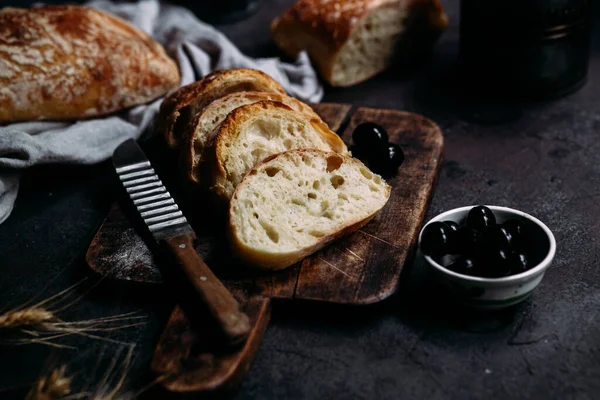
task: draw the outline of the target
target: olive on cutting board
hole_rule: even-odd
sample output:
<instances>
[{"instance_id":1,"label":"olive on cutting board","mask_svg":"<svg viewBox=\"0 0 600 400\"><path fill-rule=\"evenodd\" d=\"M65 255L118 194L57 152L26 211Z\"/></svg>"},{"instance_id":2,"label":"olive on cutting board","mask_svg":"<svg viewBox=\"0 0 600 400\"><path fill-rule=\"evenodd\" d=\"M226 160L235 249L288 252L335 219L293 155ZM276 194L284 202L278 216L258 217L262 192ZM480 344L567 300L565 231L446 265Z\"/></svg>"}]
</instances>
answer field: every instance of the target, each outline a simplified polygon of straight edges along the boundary
<instances>
[{"instance_id":1,"label":"olive on cutting board","mask_svg":"<svg viewBox=\"0 0 600 400\"><path fill-rule=\"evenodd\" d=\"M366 122L357 126L354 130L352 135L353 145L350 149L355 157L359 158L362 161L374 172L386 177L393 176L405 159L404 153L399 145L389 142L389 136L383 127L373 122Z\"/></svg>"}]
</instances>

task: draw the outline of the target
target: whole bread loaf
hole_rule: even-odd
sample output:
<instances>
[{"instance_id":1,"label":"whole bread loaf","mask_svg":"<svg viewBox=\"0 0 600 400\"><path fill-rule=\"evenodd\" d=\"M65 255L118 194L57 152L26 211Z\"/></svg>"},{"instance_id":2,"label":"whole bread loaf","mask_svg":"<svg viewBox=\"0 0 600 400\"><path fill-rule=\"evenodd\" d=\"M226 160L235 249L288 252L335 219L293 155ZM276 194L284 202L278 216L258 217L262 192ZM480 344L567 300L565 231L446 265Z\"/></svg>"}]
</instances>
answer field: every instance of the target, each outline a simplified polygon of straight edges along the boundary
<instances>
[{"instance_id":1,"label":"whole bread loaf","mask_svg":"<svg viewBox=\"0 0 600 400\"><path fill-rule=\"evenodd\" d=\"M301 50L306 50L324 78L333 86L350 86L365 80L382 71L390 65L401 39L417 24L416 30L426 36L436 36L447 27L447 19L438 0L299 0L282 16L275 19L272 25L272 34L277 45L289 55L296 56Z\"/></svg>"},{"instance_id":2,"label":"whole bread loaf","mask_svg":"<svg viewBox=\"0 0 600 400\"><path fill-rule=\"evenodd\" d=\"M182 87L167 97L161 105L159 120L159 132L163 133L168 146L173 149L179 149L180 144L185 142L193 129L187 127L192 123L196 115L202 112L205 107L215 100L230 93L245 91L255 91L285 94L284 89L274 80L269 76L258 70L242 68L237 69L217 71L206 76L201 80Z\"/></svg>"},{"instance_id":3,"label":"whole bread loaf","mask_svg":"<svg viewBox=\"0 0 600 400\"><path fill-rule=\"evenodd\" d=\"M235 253L247 263L260 268L275 270L290 266L335 240L362 227L383 208L390 196L390 188L380 176L374 174L357 159L330 152L308 149L302 149L281 153L265 160L249 172L236 189L230 203L229 215L230 239Z\"/></svg>"},{"instance_id":4,"label":"whole bread loaf","mask_svg":"<svg viewBox=\"0 0 600 400\"><path fill-rule=\"evenodd\" d=\"M281 103L269 101L262 101L240 107L231 112L219 127L214 147L211 163L212 167L213 191L224 199L229 200L235 188L250 169L266 158L274 154L293 149L306 148L314 148L344 154L348 153L346 146L339 136L328 128L326 124L319 120L310 120L291 108Z\"/></svg>"},{"instance_id":5,"label":"whole bread loaf","mask_svg":"<svg viewBox=\"0 0 600 400\"><path fill-rule=\"evenodd\" d=\"M178 68L174 61L168 57L162 47L139 29L118 18L89 7L81 6L45 6L26 9L4 7L0 12L0 123L19 121L48 119L61 120L85 118L111 113L129 107L148 102L165 94L178 86L180 78Z\"/></svg>"},{"instance_id":6,"label":"whole bread loaf","mask_svg":"<svg viewBox=\"0 0 600 400\"><path fill-rule=\"evenodd\" d=\"M233 110L242 106L263 101L275 101L286 105L311 120L321 121L319 116L306 104L292 97L278 93L260 92L237 92L222 97L212 102L201 112L197 114L191 124L186 127L192 131L184 135L186 142L181 147L182 166L187 169L187 178L193 182L197 183L201 181L200 166L206 159L204 152L213 146L218 132L218 127Z\"/></svg>"}]
</instances>

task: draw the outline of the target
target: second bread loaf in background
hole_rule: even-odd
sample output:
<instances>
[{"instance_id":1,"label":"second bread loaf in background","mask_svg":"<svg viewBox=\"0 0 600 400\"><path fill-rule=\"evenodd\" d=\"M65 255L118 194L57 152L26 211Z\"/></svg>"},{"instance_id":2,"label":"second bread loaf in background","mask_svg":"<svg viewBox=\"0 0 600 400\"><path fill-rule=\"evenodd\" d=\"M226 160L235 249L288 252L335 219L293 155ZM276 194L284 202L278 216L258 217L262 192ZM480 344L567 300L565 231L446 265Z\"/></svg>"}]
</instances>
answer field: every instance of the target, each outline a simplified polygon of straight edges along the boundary
<instances>
[{"instance_id":1,"label":"second bread loaf in background","mask_svg":"<svg viewBox=\"0 0 600 400\"><path fill-rule=\"evenodd\" d=\"M306 50L324 79L334 86L350 86L363 81L386 69L392 61L397 47L404 36L415 25L423 25L416 28L421 32L430 32L435 36L447 27L447 19L438 0L297 0L295 4L283 15L272 22L272 34L276 43L287 55L296 56L301 50Z\"/></svg>"}]
</instances>

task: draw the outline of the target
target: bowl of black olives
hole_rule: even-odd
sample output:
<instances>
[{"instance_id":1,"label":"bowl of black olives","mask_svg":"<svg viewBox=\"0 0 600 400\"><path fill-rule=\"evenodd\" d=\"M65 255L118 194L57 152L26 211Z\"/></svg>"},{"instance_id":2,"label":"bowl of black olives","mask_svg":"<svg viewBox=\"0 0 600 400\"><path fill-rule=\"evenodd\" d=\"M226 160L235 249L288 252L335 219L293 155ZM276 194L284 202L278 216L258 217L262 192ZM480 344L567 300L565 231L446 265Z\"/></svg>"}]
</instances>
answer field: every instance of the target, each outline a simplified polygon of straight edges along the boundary
<instances>
[{"instance_id":1,"label":"bowl of black olives","mask_svg":"<svg viewBox=\"0 0 600 400\"><path fill-rule=\"evenodd\" d=\"M498 309L514 305L526 299L539 284L555 256L556 244L554 236L547 226L535 217L517 210L498 206L467 206L448 211L437 216L426 224L419 235L419 249L427 262L461 303L473 307L485 309Z\"/></svg>"}]
</instances>

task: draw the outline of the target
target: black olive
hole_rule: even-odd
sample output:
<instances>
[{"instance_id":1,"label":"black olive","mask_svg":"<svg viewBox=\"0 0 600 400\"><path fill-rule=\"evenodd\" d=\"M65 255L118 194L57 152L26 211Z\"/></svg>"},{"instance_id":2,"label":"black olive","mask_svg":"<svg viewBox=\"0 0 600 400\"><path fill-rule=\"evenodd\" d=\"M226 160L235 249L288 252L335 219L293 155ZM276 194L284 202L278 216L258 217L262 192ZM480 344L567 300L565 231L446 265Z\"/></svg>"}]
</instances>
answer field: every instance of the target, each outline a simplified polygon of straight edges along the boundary
<instances>
[{"instance_id":1,"label":"black olive","mask_svg":"<svg viewBox=\"0 0 600 400\"><path fill-rule=\"evenodd\" d=\"M511 219L503 223L502 226L512 237L512 242L515 247L522 248L526 246L527 242L527 229L526 225L522 220L516 219Z\"/></svg>"},{"instance_id":2,"label":"black olive","mask_svg":"<svg viewBox=\"0 0 600 400\"><path fill-rule=\"evenodd\" d=\"M457 251L461 254L467 256L479 258L483 255L486 249L484 236L479 230L466 226L458 227L456 239L457 237L456 243Z\"/></svg>"},{"instance_id":3,"label":"black olive","mask_svg":"<svg viewBox=\"0 0 600 400\"><path fill-rule=\"evenodd\" d=\"M366 150L365 148L354 145L349 148L351 152L353 157L357 158L366 163L368 162L368 158L369 154Z\"/></svg>"},{"instance_id":4,"label":"black olive","mask_svg":"<svg viewBox=\"0 0 600 400\"><path fill-rule=\"evenodd\" d=\"M379 148L383 148L387 147L388 141L388 136L384 128L377 124L369 122L363 123L357 126L353 132L352 136L354 144L361 147L370 152L371 151Z\"/></svg>"},{"instance_id":5,"label":"black olive","mask_svg":"<svg viewBox=\"0 0 600 400\"><path fill-rule=\"evenodd\" d=\"M396 144L390 144L388 147L388 157L390 162L390 166L392 169L396 169L400 167L404 160L404 154L401 148Z\"/></svg>"},{"instance_id":6,"label":"black olive","mask_svg":"<svg viewBox=\"0 0 600 400\"><path fill-rule=\"evenodd\" d=\"M518 274L527 271L531 266L528 258L525 254L521 253L513 253L510 258L511 268L511 274Z\"/></svg>"},{"instance_id":7,"label":"black olive","mask_svg":"<svg viewBox=\"0 0 600 400\"><path fill-rule=\"evenodd\" d=\"M492 211L487 207L483 206L477 206L472 208L469 212L467 217L466 222L469 227L482 230L488 227L496 224L496 220L494 215Z\"/></svg>"},{"instance_id":8,"label":"black olive","mask_svg":"<svg viewBox=\"0 0 600 400\"><path fill-rule=\"evenodd\" d=\"M511 254L508 250L502 249L489 249L486 253L485 260L481 261L486 265L481 269L483 277L495 278L504 277L511 274Z\"/></svg>"},{"instance_id":9,"label":"black olive","mask_svg":"<svg viewBox=\"0 0 600 400\"><path fill-rule=\"evenodd\" d=\"M452 249L453 237L455 232L442 222L432 222L424 229L421 240L421 249L425 255L436 257L443 256L449 253Z\"/></svg>"},{"instance_id":10,"label":"black olive","mask_svg":"<svg viewBox=\"0 0 600 400\"><path fill-rule=\"evenodd\" d=\"M457 223L453 221L444 221L444 223L450 227L450 228L456 232L457 230L458 232L459 227L458 223Z\"/></svg>"},{"instance_id":11,"label":"black olive","mask_svg":"<svg viewBox=\"0 0 600 400\"><path fill-rule=\"evenodd\" d=\"M450 270L461 274L473 276L478 276L478 267L477 262L473 259L466 257L462 256L457 258L454 262L447 267Z\"/></svg>"},{"instance_id":12,"label":"black olive","mask_svg":"<svg viewBox=\"0 0 600 400\"><path fill-rule=\"evenodd\" d=\"M513 237L509 231L503 226L494 225L487 228L484 233L485 237L486 243L490 248L495 249L511 249L513 244Z\"/></svg>"},{"instance_id":13,"label":"black olive","mask_svg":"<svg viewBox=\"0 0 600 400\"><path fill-rule=\"evenodd\" d=\"M398 168L402 163L404 159L404 155L399 146L395 144L390 144L386 148L374 149L367 153L367 164L372 171L385 177L389 177L395 174Z\"/></svg>"}]
</instances>

